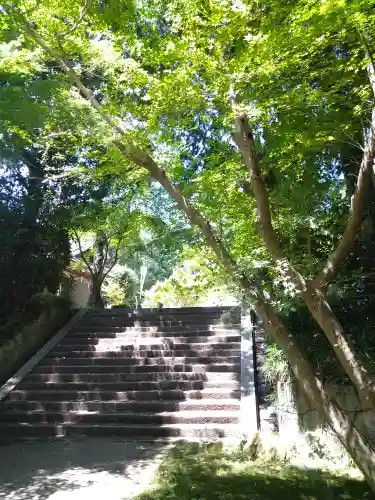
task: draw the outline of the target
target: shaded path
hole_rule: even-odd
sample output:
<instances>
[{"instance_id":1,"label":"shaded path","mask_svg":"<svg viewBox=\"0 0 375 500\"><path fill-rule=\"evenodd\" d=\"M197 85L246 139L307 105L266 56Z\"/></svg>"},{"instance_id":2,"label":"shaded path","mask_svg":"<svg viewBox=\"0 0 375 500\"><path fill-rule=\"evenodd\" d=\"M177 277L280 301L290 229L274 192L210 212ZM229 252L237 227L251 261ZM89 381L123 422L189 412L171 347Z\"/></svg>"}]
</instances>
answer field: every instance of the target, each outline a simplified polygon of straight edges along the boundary
<instances>
[{"instance_id":1,"label":"shaded path","mask_svg":"<svg viewBox=\"0 0 375 500\"><path fill-rule=\"evenodd\" d=\"M119 441L103 438L87 438L81 440L67 441L23 442L0 447L0 499L5 500L79 500L124 500L130 499L148 487L152 480L160 458L163 454L164 449L161 445Z\"/></svg>"}]
</instances>

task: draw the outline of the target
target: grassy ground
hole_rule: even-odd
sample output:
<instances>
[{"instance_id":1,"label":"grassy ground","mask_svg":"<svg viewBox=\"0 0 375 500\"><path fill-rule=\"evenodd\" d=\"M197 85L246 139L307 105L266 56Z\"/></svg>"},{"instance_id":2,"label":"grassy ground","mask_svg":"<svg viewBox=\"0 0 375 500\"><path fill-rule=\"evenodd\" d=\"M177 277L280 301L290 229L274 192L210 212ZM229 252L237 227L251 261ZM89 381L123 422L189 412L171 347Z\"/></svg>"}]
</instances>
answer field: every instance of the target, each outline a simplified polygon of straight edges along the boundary
<instances>
[{"instance_id":1,"label":"grassy ground","mask_svg":"<svg viewBox=\"0 0 375 500\"><path fill-rule=\"evenodd\" d=\"M251 460L251 453L227 452L219 445L206 445L186 444L174 447L165 458L159 470L157 482L153 490L140 495L136 500L276 500L369 500L375 498L363 481L350 478L344 475L334 475L322 470L301 469L275 459L262 460Z\"/></svg>"}]
</instances>

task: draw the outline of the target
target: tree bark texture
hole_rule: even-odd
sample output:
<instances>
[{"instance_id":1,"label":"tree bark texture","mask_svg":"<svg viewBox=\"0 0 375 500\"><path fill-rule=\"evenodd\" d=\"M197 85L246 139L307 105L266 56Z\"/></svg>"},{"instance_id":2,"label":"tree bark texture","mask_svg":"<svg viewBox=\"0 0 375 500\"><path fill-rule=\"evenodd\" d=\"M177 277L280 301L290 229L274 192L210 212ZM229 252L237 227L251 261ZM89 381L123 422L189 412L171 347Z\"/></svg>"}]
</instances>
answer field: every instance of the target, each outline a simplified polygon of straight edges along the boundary
<instances>
[{"instance_id":1,"label":"tree bark texture","mask_svg":"<svg viewBox=\"0 0 375 500\"><path fill-rule=\"evenodd\" d=\"M92 280L90 290L90 294L88 302L89 307L100 309L104 309L104 304L101 292L102 281L101 281L96 277L92 277Z\"/></svg>"}]
</instances>

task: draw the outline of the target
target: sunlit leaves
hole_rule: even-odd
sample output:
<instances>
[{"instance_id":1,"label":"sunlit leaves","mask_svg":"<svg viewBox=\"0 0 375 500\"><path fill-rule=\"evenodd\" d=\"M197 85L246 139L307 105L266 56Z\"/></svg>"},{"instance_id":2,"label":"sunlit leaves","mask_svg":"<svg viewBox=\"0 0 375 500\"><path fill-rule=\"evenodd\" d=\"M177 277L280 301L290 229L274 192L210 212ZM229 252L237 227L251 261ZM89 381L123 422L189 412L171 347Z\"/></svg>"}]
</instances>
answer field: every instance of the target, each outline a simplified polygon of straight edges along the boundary
<instances>
[{"instance_id":1,"label":"sunlit leaves","mask_svg":"<svg viewBox=\"0 0 375 500\"><path fill-rule=\"evenodd\" d=\"M66 0L41 1L30 11L31 4L23 0L17 4L21 14L10 3L8 8L13 24L21 33L6 49L20 55L4 58L4 68L31 81L48 67L53 68L43 79L56 82L52 92L35 90L31 99L28 82L22 90L26 98L20 109L10 108L14 130L24 130L28 138L34 136L36 125L43 144L57 143L46 139L56 132L67 132L65 147L84 156L98 143L105 149L105 161L98 162L96 175L118 174L124 182L145 186L146 176L121 157L112 142L115 134L89 106L47 53L43 55L25 26L25 17L59 56L64 58L94 95L106 113L124 130L123 143L136 145L152 154L176 185L202 212L241 266L251 270L263 262L269 273L273 273L257 230L255 203L242 161L231 139L233 117L229 95L236 95L236 104L250 114L269 197L274 223L287 254L307 273L313 273L322 256L331 249L341 229L348 203L341 195L344 188L343 163L354 154L345 145L359 142L372 103L360 30L368 32L371 45L374 27L374 14L365 0L345 2L333 0L307 2L274 0L257 1L143 0L136 4L118 0L102 3L95 0L75 2L73 6ZM28 128L22 125L30 107L36 111L39 122ZM14 91L6 88L6 100L16 103Z\"/></svg>"}]
</instances>

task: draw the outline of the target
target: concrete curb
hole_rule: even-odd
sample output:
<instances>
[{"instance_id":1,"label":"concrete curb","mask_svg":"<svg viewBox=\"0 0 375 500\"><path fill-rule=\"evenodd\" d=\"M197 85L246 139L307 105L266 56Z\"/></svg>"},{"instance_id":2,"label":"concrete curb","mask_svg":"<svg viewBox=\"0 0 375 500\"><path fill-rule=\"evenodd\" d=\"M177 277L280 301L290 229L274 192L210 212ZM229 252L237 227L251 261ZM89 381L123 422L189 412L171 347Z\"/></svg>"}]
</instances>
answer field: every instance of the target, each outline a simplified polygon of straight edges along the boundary
<instances>
[{"instance_id":1,"label":"concrete curb","mask_svg":"<svg viewBox=\"0 0 375 500\"><path fill-rule=\"evenodd\" d=\"M87 312L88 308L82 308L43 346L37 353L33 356L4 384L0 387L0 401L2 401L26 376L70 331Z\"/></svg>"}]
</instances>

